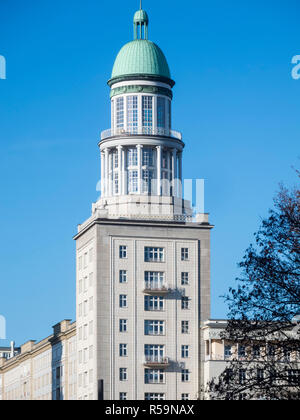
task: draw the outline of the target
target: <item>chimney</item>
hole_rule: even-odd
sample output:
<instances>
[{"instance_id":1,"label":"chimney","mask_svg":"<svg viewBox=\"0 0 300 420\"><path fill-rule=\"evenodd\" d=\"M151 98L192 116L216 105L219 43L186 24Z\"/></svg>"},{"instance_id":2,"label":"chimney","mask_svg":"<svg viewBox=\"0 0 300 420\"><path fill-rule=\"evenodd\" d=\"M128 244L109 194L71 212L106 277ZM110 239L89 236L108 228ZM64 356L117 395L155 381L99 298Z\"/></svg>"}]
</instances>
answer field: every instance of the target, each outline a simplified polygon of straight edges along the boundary
<instances>
[{"instance_id":1,"label":"chimney","mask_svg":"<svg viewBox=\"0 0 300 420\"><path fill-rule=\"evenodd\" d=\"M11 349L10 354L10 358L13 358L15 353L14 348L15 350L15 342L13 341L11 341L10 344Z\"/></svg>"}]
</instances>

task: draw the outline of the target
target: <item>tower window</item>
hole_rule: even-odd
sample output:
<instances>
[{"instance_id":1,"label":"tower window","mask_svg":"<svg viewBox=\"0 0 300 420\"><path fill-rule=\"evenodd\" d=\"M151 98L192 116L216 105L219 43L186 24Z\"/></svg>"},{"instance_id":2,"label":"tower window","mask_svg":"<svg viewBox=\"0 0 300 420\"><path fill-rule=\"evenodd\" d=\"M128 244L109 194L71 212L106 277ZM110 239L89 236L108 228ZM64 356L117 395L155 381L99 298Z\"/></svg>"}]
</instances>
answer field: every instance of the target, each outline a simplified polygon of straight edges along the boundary
<instances>
[{"instance_id":1,"label":"tower window","mask_svg":"<svg viewBox=\"0 0 300 420\"><path fill-rule=\"evenodd\" d=\"M188 248L181 248L181 260L183 261L187 261L189 258L189 252Z\"/></svg>"},{"instance_id":2,"label":"tower window","mask_svg":"<svg viewBox=\"0 0 300 420\"><path fill-rule=\"evenodd\" d=\"M157 100L157 127L160 128L165 128L165 98L161 97L158 97Z\"/></svg>"},{"instance_id":3,"label":"tower window","mask_svg":"<svg viewBox=\"0 0 300 420\"><path fill-rule=\"evenodd\" d=\"M160 296L145 296L144 299L144 307L145 311L163 311L164 309L164 298Z\"/></svg>"},{"instance_id":4,"label":"tower window","mask_svg":"<svg viewBox=\"0 0 300 420\"><path fill-rule=\"evenodd\" d=\"M165 383L165 373L163 370L155 369L145 369L145 384L160 384Z\"/></svg>"},{"instance_id":5,"label":"tower window","mask_svg":"<svg viewBox=\"0 0 300 420\"><path fill-rule=\"evenodd\" d=\"M128 151L127 155L128 159L128 167L137 166L137 160L138 162L137 153L137 149L135 148L129 148Z\"/></svg>"},{"instance_id":6,"label":"tower window","mask_svg":"<svg viewBox=\"0 0 300 420\"><path fill-rule=\"evenodd\" d=\"M143 166L153 166L153 149L149 148L143 148Z\"/></svg>"},{"instance_id":7,"label":"tower window","mask_svg":"<svg viewBox=\"0 0 300 420\"><path fill-rule=\"evenodd\" d=\"M182 345L181 348L181 357L184 358L188 358L189 356L189 346L187 345Z\"/></svg>"},{"instance_id":8,"label":"tower window","mask_svg":"<svg viewBox=\"0 0 300 420\"><path fill-rule=\"evenodd\" d=\"M119 255L120 259L126 259L127 257L127 246L121 245L119 248Z\"/></svg>"},{"instance_id":9,"label":"tower window","mask_svg":"<svg viewBox=\"0 0 300 420\"><path fill-rule=\"evenodd\" d=\"M123 294L119 296L119 304L120 308L126 308L127 306L127 295L123 295Z\"/></svg>"},{"instance_id":10,"label":"tower window","mask_svg":"<svg viewBox=\"0 0 300 420\"><path fill-rule=\"evenodd\" d=\"M189 304L190 300L189 297L185 297L185 296L181 298L181 309L185 310L188 309L189 309Z\"/></svg>"},{"instance_id":11,"label":"tower window","mask_svg":"<svg viewBox=\"0 0 300 420\"><path fill-rule=\"evenodd\" d=\"M190 373L188 369L182 369L181 374L182 383L183 382L188 382L190 379Z\"/></svg>"},{"instance_id":12,"label":"tower window","mask_svg":"<svg viewBox=\"0 0 300 420\"><path fill-rule=\"evenodd\" d=\"M145 320L145 335L164 335L165 333L165 323L164 321L156 320Z\"/></svg>"},{"instance_id":13,"label":"tower window","mask_svg":"<svg viewBox=\"0 0 300 420\"><path fill-rule=\"evenodd\" d=\"M129 177L128 188L129 193L137 193L138 191L138 171L134 170L130 170L128 173Z\"/></svg>"},{"instance_id":14,"label":"tower window","mask_svg":"<svg viewBox=\"0 0 300 420\"><path fill-rule=\"evenodd\" d=\"M164 248L152 247L145 247L145 262L163 262L164 260Z\"/></svg>"},{"instance_id":15,"label":"tower window","mask_svg":"<svg viewBox=\"0 0 300 420\"><path fill-rule=\"evenodd\" d=\"M120 270L119 275L119 282L123 284L123 283L127 283L127 271L125 270Z\"/></svg>"},{"instance_id":16,"label":"tower window","mask_svg":"<svg viewBox=\"0 0 300 420\"><path fill-rule=\"evenodd\" d=\"M119 349L119 353L120 357L126 357L127 355L127 344L120 344Z\"/></svg>"},{"instance_id":17,"label":"tower window","mask_svg":"<svg viewBox=\"0 0 300 420\"><path fill-rule=\"evenodd\" d=\"M151 96L143 96L142 99L142 116L143 128L143 132L147 134L147 133L151 134L152 133L153 117L153 113L152 109L153 103L153 97Z\"/></svg>"},{"instance_id":18,"label":"tower window","mask_svg":"<svg viewBox=\"0 0 300 420\"><path fill-rule=\"evenodd\" d=\"M165 400L165 394L163 393L145 393L145 400Z\"/></svg>"},{"instance_id":19,"label":"tower window","mask_svg":"<svg viewBox=\"0 0 300 420\"><path fill-rule=\"evenodd\" d=\"M189 321L182 321L181 324L181 330L182 334L188 334L189 332Z\"/></svg>"},{"instance_id":20,"label":"tower window","mask_svg":"<svg viewBox=\"0 0 300 420\"><path fill-rule=\"evenodd\" d=\"M120 368L120 377L119 375L120 381L127 381L128 377L127 372L127 368Z\"/></svg>"},{"instance_id":21,"label":"tower window","mask_svg":"<svg viewBox=\"0 0 300 420\"><path fill-rule=\"evenodd\" d=\"M116 124L117 128L123 128L124 126L124 98L122 97L116 99Z\"/></svg>"},{"instance_id":22,"label":"tower window","mask_svg":"<svg viewBox=\"0 0 300 420\"><path fill-rule=\"evenodd\" d=\"M127 332L127 319L120 319L119 328L120 326L119 331L122 332Z\"/></svg>"},{"instance_id":23,"label":"tower window","mask_svg":"<svg viewBox=\"0 0 300 420\"><path fill-rule=\"evenodd\" d=\"M181 275L181 285L188 285L189 283L189 273L187 272L182 272Z\"/></svg>"},{"instance_id":24,"label":"tower window","mask_svg":"<svg viewBox=\"0 0 300 420\"><path fill-rule=\"evenodd\" d=\"M127 128L130 134L131 133L137 133L138 125L138 97L136 96L128 96L127 99Z\"/></svg>"},{"instance_id":25,"label":"tower window","mask_svg":"<svg viewBox=\"0 0 300 420\"><path fill-rule=\"evenodd\" d=\"M114 172L113 177L113 183L114 193L115 195L119 193L119 176L118 172Z\"/></svg>"},{"instance_id":26,"label":"tower window","mask_svg":"<svg viewBox=\"0 0 300 420\"><path fill-rule=\"evenodd\" d=\"M125 392L120 392L120 398L118 399L123 400L127 400L127 393Z\"/></svg>"},{"instance_id":27,"label":"tower window","mask_svg":"<svg viewBox=\"0 0 300 420\"><path fill-rule=\"evenodd\" d=\"M149 170L143 170L142 173L142 189L143 193L151 193L153 190L153 171Z\"/></svg>"}]
</instances>

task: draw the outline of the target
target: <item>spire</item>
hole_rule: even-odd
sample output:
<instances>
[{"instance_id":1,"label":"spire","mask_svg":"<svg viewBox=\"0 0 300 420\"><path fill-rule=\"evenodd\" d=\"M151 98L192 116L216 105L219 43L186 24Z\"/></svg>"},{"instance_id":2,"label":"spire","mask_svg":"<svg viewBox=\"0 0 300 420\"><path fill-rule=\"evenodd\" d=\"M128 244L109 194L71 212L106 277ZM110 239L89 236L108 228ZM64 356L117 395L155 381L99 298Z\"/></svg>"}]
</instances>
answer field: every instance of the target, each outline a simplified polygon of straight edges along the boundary
<instances>
[{"instance_id":1,"label":"spire","mask_svg":"<svg viewBox=\"0 0 300 420\"><path fill-rule=\"evenodd\" d=\"M134 38L135 40L140 39L148 39L148 27L149 19L147 13L142 8L142 0L140 0L140 9L135 13L134 18Z\"/></svg>"}]
</instances>

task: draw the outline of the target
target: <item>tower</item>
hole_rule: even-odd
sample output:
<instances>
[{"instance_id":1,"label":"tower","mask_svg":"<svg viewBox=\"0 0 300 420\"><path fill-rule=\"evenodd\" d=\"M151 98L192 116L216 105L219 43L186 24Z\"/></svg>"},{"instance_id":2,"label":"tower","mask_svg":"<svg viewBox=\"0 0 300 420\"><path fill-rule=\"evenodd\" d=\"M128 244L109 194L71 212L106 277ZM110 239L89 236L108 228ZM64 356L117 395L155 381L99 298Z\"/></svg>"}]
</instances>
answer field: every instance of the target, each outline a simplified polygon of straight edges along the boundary
<instances>
[{"instance_id":1,"label":"tower","mask_svg":"<svg viewBox=\"0 0 300 420\"><path fill-rule=\"evenodd\" d=\"M116 58L110 80L111 128L102 132L99 145L101 156L101 197L92 207L92 216L79 227L76 237L77 273L76 277L78 376L78 399L171 399L197 399L202 373L201 365L203 348L200 332L201 321L210 318L210 226L207 215L198 215L193 222L190 203L182 198L182 154L184 147L181 134L172 129L172 89L175 83L172 79L167 61L161 49L148 39L149 17L141 8L134 15L134 39L122 48Z\"/></svg>"}]
</instances>

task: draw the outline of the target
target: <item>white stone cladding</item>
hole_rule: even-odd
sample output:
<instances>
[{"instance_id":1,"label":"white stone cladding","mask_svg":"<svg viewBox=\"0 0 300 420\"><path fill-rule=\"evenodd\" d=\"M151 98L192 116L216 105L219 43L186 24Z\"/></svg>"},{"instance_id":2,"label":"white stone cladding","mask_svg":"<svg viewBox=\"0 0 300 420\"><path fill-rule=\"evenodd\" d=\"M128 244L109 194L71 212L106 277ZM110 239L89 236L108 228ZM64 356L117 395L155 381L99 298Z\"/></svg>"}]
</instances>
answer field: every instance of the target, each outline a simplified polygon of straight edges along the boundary
<instances>
[{"instance_id":1,"label":"white stone cladding","mask_svg":"<svg viewBox=\"0 0 300 420\"><path fill-rule=\"evenodd\" d=\"M94 379L95 399L103 383L103 398L109 400L120 398L120 393L126 393L127 399L143 400L146 393L164 393L165 399L180 400L183 394L188 394L190 399L197 399L201 377L202 347L200 337L200 321L209 318L210 308L210 276L209 272L210 236L211 225L205 224L189 223L138 221L103 219L96 219L86 228L81 230L77 236L77 261L84 251L93 245L96 260L93 269L95 273L95 311L88 316L94 316L97 360L93 363L98 372ZM164 272L169 291L165 296L165 307L163 312L144 311L144 271L157 272ZM145 371L144 360L146 344L165 345L165 355L169 360L169 365L165 369L165 384L145 384ZM160 247L165 249L165 262L144 262L144 247ZM161 336L145 335L145 320L165 320L165 334ZM119 319L127 319L127 333L119 332ZM128 356L119 357L119 344L127 344ZM181 285L181 272L189 272L189 285ZM189 321L189 334L181 334L181 321ZM119 270L127 270L127 283L121 284L119 278ZM118 258L120 245L127 247L127 258L123 259ZM189 309L181 309L181 296L189 297ZM189 357L183 359L181 355L182 345L189 345ZM189 255L188 261L181 261L181 248L187 248ZM181 382L182 369L189 370L189 382ZM127 308L120 308L120 295L127 295ZM120 368L126 368L128 377L126 381L120 381ZM78 319L77 326L82 325ZM82 348L79 340L77 345ZM77 371L81 372L80 364Z\"/></svg>"}]
</instances>

